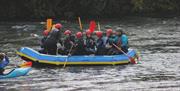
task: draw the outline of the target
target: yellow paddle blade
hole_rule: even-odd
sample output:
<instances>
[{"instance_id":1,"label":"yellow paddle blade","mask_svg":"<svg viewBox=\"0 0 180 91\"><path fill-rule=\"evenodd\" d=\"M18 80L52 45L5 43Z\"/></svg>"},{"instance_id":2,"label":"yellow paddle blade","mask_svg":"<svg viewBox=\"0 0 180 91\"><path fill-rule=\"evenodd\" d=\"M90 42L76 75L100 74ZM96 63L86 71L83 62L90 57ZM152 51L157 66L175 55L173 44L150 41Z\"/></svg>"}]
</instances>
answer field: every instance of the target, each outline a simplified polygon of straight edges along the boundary
<instances>
[{"instance_id":1,"label":"yellow paddle blade","mask_svg":"<svg viewBox=\"0 0 180 91\"><path fill-rule=\"evenodd\" d=\"M82 32L82 25L80 17L78 17L79 27L80 25L80 29Z\"/></svg>"},{"instance_id":2,"label":"yellow paddle blade","mask_svg":"<svg viewBox=\"0 0 180 91\"><path fill-rule=\"evenodd\" d=\"M55 29L55 23L54 25L53 23L52 28L51 30Z\"/></svg>"},{"instance_id":3,"label":"yellow paddle blade","mask_svg":"<svg viewBox=\"0 0 180 91\"><path fill-rule=\"evenodd\" d=\"M52 25L52 19L47 19L47 21L46 26L48 31L51 31Z\"/></svg>"}]
</instances>

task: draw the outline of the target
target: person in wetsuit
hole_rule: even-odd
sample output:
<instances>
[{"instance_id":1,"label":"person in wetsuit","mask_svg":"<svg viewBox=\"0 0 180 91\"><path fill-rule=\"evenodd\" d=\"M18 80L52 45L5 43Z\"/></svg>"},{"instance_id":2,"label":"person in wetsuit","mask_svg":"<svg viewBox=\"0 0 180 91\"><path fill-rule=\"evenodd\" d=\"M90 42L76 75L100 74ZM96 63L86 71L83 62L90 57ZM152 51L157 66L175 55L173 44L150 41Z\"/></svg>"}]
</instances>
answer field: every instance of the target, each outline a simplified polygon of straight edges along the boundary
<instances>
[{"instance_id":1,"label":"person in wetsuit","mask_svg":"<svg viewBox=\"0 0 180 91\"><path fill-rule=\"evenodd\" d=\"M74 47L75 41L75 36L73 36L70 30L66 30L64 33L65 37L64 44L64 54L66 55L70 54L68 53L72 51L72 49L73 45Z\"/></svg>"},{"instance_id":2,"label":"person in wetsuit","mask_svg":"<svg viewBox=\"0 0 180 91\"><path fill-rule=\"evenodd\" d=\"M56 55L57 53L57 49L58 51L57 47L57 43L62 43L60 37L61 39L61 34L60 30L62 27L63 26L59 23L58 22L55 26L55 28L51 30L46 39L44 44L45 48L46 49L48 54L52 55Z\"/></svg>"},{"instance_id":3,"label":"person in wetsuit","mask_svg":"<svg viewBox=\"0 0 180 91\"><path fill-rule=\"evenodd\" d=\"M128 36L127 36L125 32L124 34L123 28L122 30L121 28L117 30L118 42L117 46L119 46L123 52L127 53L128 51L129 46L128 43ZM120 54L123 54L121 51Z\"/></svg>"},{"instance_id":4,"label":"person in wetsuit","mask_svg":"<svg viewBox=\"0 0 180 91\"><path fill-rule=\"evenodd\" d=\"M9 63L9 59L8 58L5 54L6 53L0 53L0 75L3 75L4 69Z\"/></svg>"},{"instance_id":5,"label":"person in wetsuit","mask_svg":"<svg viewBox=\"0 0 180 91\"><path fill-rule=\"evenodd\" d=\"M104 55L105 53L105 47L103 39L103 32L102 31L98 31L97 30L96 35L98 38L96 41L96 46L97 48L96 55Z\"/></svg>"},{"instance_id":6,"label":"person in wetsuit","mask_svg":"<svg viewBox=\"0 0 180 91\"><path fill-rule=\"evenodd\" d=\"M85 55L85 43L83 39L83 35L82 32L77 32L76 35L75 44L74 49L72 53L72 55Z\"/></svg>"},{"instance_id":7,"label":"person in wetsuit","mask_svg":"<svg viewBox=\"0 0 180 91\"><path fill-rule=\"evenodd\" d=\"M92 36L92 34L90 30L87 30L86 33L86 39L85 43L86 47L85 50L86 48L86 53L87 55L94 54L95 54L96 50L96 47L95 40Z\"/></svg>"},{"instance_id":8,"label":"person in wetsuit","mask_svg":"<svg viewBox=\"0 0 180 91\"><path fill-rule=\"evenodd\" d=\"M45 42L49 33L49 31L48 30L44 30L43 33L43 37L41 39L40 45L41 49L39 51L40 53L47 54L47 49L45 49Z\"/></svg>"}]
</instances>

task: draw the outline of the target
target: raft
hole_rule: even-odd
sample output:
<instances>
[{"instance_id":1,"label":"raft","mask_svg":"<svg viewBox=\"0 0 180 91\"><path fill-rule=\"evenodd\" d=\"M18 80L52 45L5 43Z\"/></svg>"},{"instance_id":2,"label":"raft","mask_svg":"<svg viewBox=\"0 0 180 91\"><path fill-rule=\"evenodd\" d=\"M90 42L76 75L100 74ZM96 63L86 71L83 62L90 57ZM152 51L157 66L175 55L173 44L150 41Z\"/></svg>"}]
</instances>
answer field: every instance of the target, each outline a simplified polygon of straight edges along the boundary
<instances>
[{"instance_id":1,"label":"raft","mask_svg":"<svg viewBox=\"0 0 180 91\"><path fill-rule=\"evenodd\" d=\"M0 75L0 79L11 78L20 77L18 76L23 76L27 75L27 74L31 69L31 67L23 67L21 68L16 68L12 69L9 73L2 75Z\"/></svg>"},{"instance_id":2,"label":"raft","mask_svg":"<svg viewBox=\"0 0 180 91\"><path fill-rule=\"evenodd\" d=\"M59 55L52 55L42 54L32 49L27 47L24 47L20 49L17 53L20 57L26 61L32 61L34 63L57 65L65 65L63 64L70 65L115 65L124 64L128 64L130 63L129 58L125 55L121 54L123 55L99 55L95 56L87 55L75 56ZM134 58L137 58L137 52L135 50L131 49L130 48L127 54L131 57Z\"/></svg>"}]
</instances>

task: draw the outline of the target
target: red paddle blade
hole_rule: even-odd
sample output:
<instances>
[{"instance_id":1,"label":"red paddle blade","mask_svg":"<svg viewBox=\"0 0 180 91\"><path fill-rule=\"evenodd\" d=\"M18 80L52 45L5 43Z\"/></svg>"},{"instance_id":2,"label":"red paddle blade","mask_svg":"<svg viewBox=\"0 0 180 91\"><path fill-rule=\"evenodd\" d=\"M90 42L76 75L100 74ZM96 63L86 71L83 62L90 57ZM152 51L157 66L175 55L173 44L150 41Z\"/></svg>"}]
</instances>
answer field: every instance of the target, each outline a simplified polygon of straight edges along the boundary
<instances>
[{"instance_id":1,"label":"red paddle blade","mask_svg":"<svg viewBox=\"0 0 180 91\"><path fill-rule=\"evenodd\" d=\"M90 21L90 24L89 29L91 32L92 33L93 33L96 27L96 22L94 21Z\"/></svg>"},{"instance_id":2,"label":"red paddle blade","mask_svg":"<svg viewBox=\"0 0 180 91\"><path fill-rule=\"evenodd\" d=\"M32 62L26 62L22 64L21 63L20 67L31 67L32 66Z\"/></svg>"},{"instance_id":3,"label":"red paddle blade","mask_svg":"<svg viewBox=\"0 0 180 91\"><path fill-rule=\"evenodd\" d=\"M26 66L32 67L30 66L32 66L32 62L26 62Z\"/></svg>"},{"instance_id":4,"label":"red paddle blade","mask_svg":"<svg viewBox=\"0 0 180 91\"><path fill-rule=\"evenodd\" d=\"M132 64L136 64L136 62L134 58L130 57L130 61Z\"/></svg>"}]
</instances>

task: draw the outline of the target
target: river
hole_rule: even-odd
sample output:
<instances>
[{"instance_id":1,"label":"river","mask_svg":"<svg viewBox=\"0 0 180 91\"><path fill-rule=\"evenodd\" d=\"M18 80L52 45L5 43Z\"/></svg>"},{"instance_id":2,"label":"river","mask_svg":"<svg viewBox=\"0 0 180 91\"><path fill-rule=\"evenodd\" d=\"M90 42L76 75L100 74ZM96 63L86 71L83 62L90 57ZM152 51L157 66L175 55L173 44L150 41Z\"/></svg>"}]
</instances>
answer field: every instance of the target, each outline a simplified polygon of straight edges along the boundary
<instances>
[{"instance_id":1,"label":"river","mask_svg":"<svg viewBox=\"0 0 180 91\"><path fill-rule=\"evenodd\" d=\"M64 69L61 67L53 67L33 68L31 72L26 76L10 79L4 79L0 80L0 91L180 91L180 18L158 18L130 17L125 19L119 20L104 20L100 21L102 31L103 30L108 27L115 29L119 27L125 29L128 34L130 47L139 51L140 53L140 63L135 65L129 64L130 65L107 66L88 66L68 67L68 66ZM23 62L16 54L15 51L24 46L31 47L35 49L39 49L39 44L38 39L32 38L29 34L34 33L41 35L44 24L43 22L0 22L0 51L7 53L10 59L11 65L6 68L12 68ZM73 30L73 32L79 29L77 22L63 21L64 29L69 29ZM87 29L88 25L85 20L83 24Z\"/></svg>"}]
</instances>

